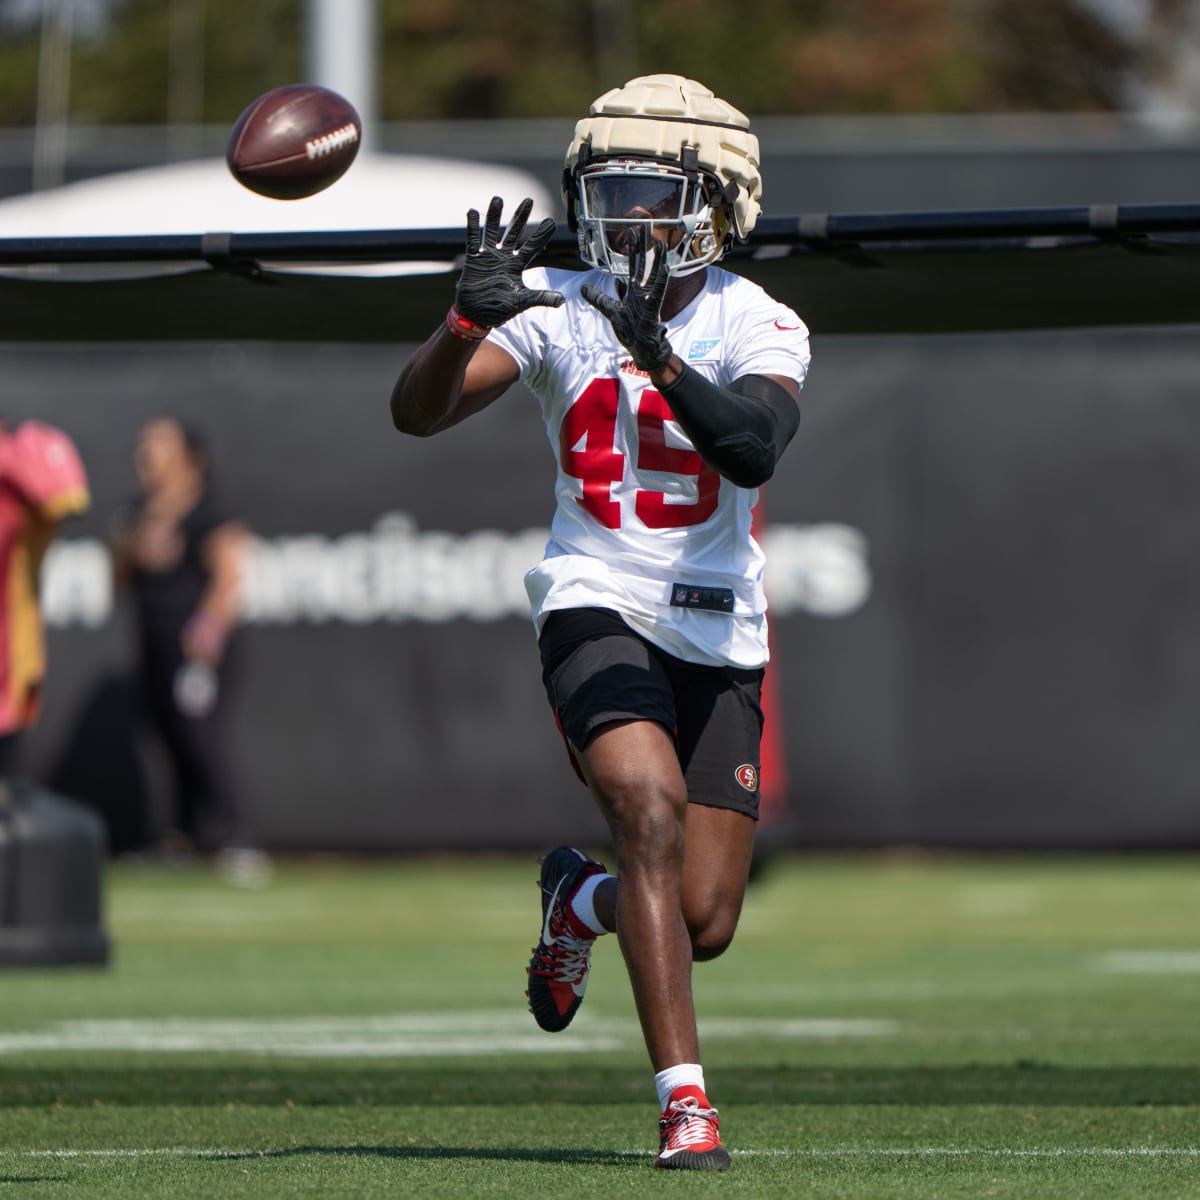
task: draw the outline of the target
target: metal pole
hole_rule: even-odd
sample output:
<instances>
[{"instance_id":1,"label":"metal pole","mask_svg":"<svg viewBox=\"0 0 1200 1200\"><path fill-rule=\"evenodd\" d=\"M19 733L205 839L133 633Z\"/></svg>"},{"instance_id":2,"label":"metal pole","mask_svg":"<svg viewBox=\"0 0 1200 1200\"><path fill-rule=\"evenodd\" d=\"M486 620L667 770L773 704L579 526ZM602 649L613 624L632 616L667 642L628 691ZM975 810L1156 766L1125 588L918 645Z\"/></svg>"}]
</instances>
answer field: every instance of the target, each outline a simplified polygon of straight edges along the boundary
<instances>
[{"instance_id":1,"label":"metal pole","mask_svg":"<svg viewBox=\"0 0 1200 1200\"><path fill-rule=\"evenodd\" d=\"M363 124L363 150L371 150L378 119L378 0L308 0L306 16L306 55L307 81L327 87L344 96L357 108Z\"/></svg>"},{"instance_id":2,"label":"metal pole","mask_svg":"<svg viewBox=\"0 0 1200 1200\"><path fill-rule=\"evenodd\" d=\"M170 152L173 159L187 159L199 156L202 150L205 53L204 34L205 0L171 0L169 14L168 83L167 112Z\"/></svg>"},{"instance_id":3,"label":"metal pole","mask_svg":"<svg viewBox=\"0 0 1200 1200\"><path fill-rule=\"evenodd\" d=\"M39 62L33 157L33 190L38 191L58 186L64 182L67 147L67 126L74 9L74 0L44 0Z\"/></svg>"}]
</instances>

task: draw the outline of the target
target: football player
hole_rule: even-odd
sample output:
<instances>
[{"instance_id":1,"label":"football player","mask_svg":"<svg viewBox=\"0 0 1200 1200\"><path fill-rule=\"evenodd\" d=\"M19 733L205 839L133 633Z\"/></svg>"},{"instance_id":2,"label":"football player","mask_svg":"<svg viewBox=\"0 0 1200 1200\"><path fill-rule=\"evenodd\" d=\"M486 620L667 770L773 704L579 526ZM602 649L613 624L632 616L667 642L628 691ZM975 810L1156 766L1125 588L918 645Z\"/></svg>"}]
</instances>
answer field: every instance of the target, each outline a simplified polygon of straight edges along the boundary
<instances>
[{"instance_id":1,"label":"football player","mask_svg":"<svg viewBox=\"0 0 1200 1200\"><path fill-rule=\"evenodd\" d=\"M538 397L557 464L556 508L544 560L526 576L547 693L574 764L607 819L614 845L616 874L574 848L558 847L541 860L542 932L528 969L529 1006L539 1026L553 1032L569 1025L584 995L594 939L615 930L625 960L658 1091L660 1118L659 1168L724 1169L730 1166L701 1066L691 987L693 963L723 954L735 933L750 867L759 798L760 695L768 651L762 551L750 533L756 496L799 426L799 395L811 358L803 320L756 285L715 265L732 242L749 235L760 212L759 150L745 115L694 80L659 73L634 79L600 97L577 125L565 159L564 198L586 272L534 268L556 225L548 218L527 234L531 201L520 202L501 237L502 200L493 197L481 229L478 212L468 213L465 262L446 321L410 358L395 385L390 406L396 428L419 437L439 433L492 403L519 379Z\"/></svg>"}]
</instances>

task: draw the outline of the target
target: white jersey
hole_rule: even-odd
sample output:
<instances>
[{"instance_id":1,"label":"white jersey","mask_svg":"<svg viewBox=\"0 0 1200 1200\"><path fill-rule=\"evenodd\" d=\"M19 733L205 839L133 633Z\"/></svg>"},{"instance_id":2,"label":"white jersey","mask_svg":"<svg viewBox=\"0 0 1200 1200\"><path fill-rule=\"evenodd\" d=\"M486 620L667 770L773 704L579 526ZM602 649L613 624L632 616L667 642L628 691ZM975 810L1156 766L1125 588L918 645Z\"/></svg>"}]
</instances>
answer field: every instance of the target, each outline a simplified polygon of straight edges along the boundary
<instances>
[{"instance_id":1,"label":"white jersey","mask_svg":"<svg viewBox=\"0 0 1200 1200\"><path fill-rule=\"evenodd\" d=\"M522 380L540 400L549 440L557 460L556 509L544 559L525 578L537 631L551 610L597 606L614 610L651 642L686 662L754 668L768 658L762 550L750 532L757 490L738 488L703 463L664 400L618 342L607 319L579 294L584 282L616 296L616 279L599 271L576 272L535 268L525 273L528 287L563 292L563 306L529 308L488 335L519 364ZM783 376L803 385L810 358L808 331L798 316L747 279L710 266L701 293L666 325L669 343L680 358L720 387L748 374Z\"/></svg>"}]
</instances>

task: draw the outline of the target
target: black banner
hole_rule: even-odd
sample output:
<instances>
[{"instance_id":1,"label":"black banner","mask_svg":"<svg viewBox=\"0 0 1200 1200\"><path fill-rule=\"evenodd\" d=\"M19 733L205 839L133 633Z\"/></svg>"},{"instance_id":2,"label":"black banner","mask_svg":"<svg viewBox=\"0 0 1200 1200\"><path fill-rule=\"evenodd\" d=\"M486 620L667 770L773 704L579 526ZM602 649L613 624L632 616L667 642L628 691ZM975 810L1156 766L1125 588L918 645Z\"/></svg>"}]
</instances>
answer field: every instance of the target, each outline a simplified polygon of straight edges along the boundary
<instances>
[{"instance_id":1,"label":"black banner","mask_svg":"<svg viewBox=\"0 0 1200 1200\"><path fill-rule=\"evenodd\" d=\"M1200 683L1200 571L1191 545L1200 489L1200 410L1194 395L1196 332L1160 331L874 339L823 338L818 327L801 431L764 496L777 724L786 755L790 834L805 845L1111 846L1200 842L1200 770L1191 751ZM162 820L163 762L136 730L128 688L129 614L111 590L105 541L111 516L132 491L132 440L147 416L175 412L208 432L220 495L256 532L237 706L236 766L262 843L276 849L524 848L603 839L603 826L566 761L543 691L519 575L537 559L551 513L554 466L535 401L520 388L468 423L429 441L393 432L386 399L409 347L227 343L194 345L1 347L9 413L54 421L75 437L93 479L94 511L64 530L43 575L52 660L44 717L28 748L34 776L105 811L117 846L135 843L147 816Z\"/></svg>"}]
</instances>

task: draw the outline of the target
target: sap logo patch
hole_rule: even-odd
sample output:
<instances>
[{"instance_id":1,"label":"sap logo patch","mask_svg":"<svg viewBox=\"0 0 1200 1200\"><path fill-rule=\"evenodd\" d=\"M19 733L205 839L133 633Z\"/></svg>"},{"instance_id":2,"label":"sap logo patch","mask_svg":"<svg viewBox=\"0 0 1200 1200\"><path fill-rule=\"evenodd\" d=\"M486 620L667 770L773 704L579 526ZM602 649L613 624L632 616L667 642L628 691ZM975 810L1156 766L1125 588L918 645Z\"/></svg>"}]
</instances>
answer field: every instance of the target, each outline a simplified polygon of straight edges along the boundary
<instances>
[{"instance_id":1,"label":"sap logo patch","mask_svg":"<svg viewBox=\"0 0 1200 1200\"><path fill-rule=\"evenodd\" d=\"M722 339L716 338L693 341L688 349L687 358L690 361L700 360L713 356L720 345Z\"/></svg>"}]
</instances>

